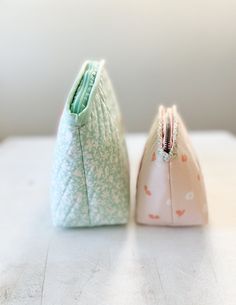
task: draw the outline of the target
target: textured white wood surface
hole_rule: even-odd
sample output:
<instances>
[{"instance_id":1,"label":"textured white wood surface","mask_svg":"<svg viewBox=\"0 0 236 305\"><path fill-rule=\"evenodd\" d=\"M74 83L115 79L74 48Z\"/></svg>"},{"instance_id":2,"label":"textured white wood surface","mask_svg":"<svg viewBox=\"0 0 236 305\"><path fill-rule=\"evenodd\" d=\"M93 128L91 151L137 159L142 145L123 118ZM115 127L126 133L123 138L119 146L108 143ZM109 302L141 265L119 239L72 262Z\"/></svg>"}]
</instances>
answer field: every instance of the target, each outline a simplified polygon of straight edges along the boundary
<instances>
[{"instance_id":1,"label":"textured white wood surface","mask_svg":"<svg viewBox=\"0 0 236 305\"><path fill-rule=\"evenodd\" d=\"M196 148L198 152L205 176L209 200L210 224L203 228L182 228L148 227L135 225L132 214L129 226L106 227L91 229L60 230L52 227L50 219L49 196L50 172L54 138L11 138L0 144L0 304L23 305L72 305L76 304L85 305L163 305L236 305L236 160L236 139L227 133L197 133L192 136ZM134 188L138 164L145 139L144 135L128 135L128 143L131 163L132 199L134 198Z\"/></svg>"}]
</instances>

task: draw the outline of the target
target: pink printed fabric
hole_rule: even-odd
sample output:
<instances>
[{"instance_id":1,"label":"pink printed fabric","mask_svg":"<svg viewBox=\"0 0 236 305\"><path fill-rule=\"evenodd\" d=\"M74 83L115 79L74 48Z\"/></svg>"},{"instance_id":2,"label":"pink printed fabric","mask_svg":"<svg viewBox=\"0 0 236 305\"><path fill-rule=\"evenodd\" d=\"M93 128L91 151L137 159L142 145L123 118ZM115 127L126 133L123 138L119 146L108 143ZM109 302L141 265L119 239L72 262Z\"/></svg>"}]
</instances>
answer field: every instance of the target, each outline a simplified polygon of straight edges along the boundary
<instances>
[{"instance_id":1,"label":"pink printed fabric","mask_svg":"<svg viewBox=\"0 0 236 305\"><path fill-rule=\"evenodd\" d=\"M136 204L136 219L139 224L156 225L181 226L200 225L208 223L208 214L204 181L200 166L185 127L179 115L174 107L170 108L173 112L177 124L176 131L176 148L175 155L169 160L165 161L159 152L161 148L162 139L159 139L162 133L160 132L162 116L160 114L165 108L161 106L150 132L145 148L139 171L137 183Z\"/></svg>"}]
</instances>

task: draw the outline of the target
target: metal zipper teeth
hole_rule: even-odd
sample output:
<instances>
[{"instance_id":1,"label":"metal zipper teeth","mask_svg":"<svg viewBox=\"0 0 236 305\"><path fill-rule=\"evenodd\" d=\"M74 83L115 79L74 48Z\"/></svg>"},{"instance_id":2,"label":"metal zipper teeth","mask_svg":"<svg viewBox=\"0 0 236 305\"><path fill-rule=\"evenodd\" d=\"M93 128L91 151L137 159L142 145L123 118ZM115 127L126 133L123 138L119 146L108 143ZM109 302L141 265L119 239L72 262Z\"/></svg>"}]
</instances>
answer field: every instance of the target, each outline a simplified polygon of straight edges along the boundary
<instances>
[{"instance_id":1,"label":"metal zipper teeth","mask_svg":"<svg viewBox=\"0 0 236 305\"><path fill-rule=\"evenodd\" d=\"M171 128L172 132L172 141L170 141L169 146L170 150L167 154L163 149L163 116L166 110L163 106L160 106L158 113L151 128L149 136L150 137L145 146L143 159L142 162L143 165L150 161L150 155L155 151L157 152L158 158L159 159L164 161L168 161L176 157L177 153L177 144L178 126L177 117L175 107L172 107L170 110L172 114L173 119L173 123Z\"/></svg>"},{"instance_id":2,"label":"metal zipper teeth","mask_svg":"<svg viewBox=\"0 0 236 305\"><path fill-rule=\"evenodd\" d=\"M170 128L166 126L165 132L166 136L164 145L163 150L167 153L171 152L170 151L170 145L171 147L170 138Z\"/></svg>"},{"instance_id":3,"label":"metal zipper teeth","mask_svg":"<svg viewBox=\"0 0 236 305\"><path fill-rule=\"evenodd\" d=\"M159 137L158 146L158 154L160 158L164 161L169 161L176 156L177 152L177 138L178 126L174 107L170 109L164 109L163 112L165 113L160 113L159 120L159 124L158 139ZM167 117L169 122L169 126L166 126L165 122L166 118ZM163 136L166 135L166 137L164 143L163 142Z\"/></svg>"},{"instance_id":4,"label":"metal zipper teeth","mask_svg":"<svg viewBox=\"0 0 236 305\"><path fill-rule=\"evenodd\" d=\"M165 107L161 106L150 131L149 137L150 137L147 142L144 149L144 153L142 161L142 167L144 167L147 162L150 162L150 157L153 152L157 152L158 159L167 162L173 159L177 156L177 147L178 125L178 119L175 106L172 107L171 110L173 118L172 131L172 145L171 145L169 153L166 153L163 149L162 137L163 135L163 114L165 111Z\"/></svg>"},{"instance_id":5,"label":"metal zipper teeth","mask_svg":"<svg viewBox=\"0 0 236 305\"><path fill-rule=\"evenodd\" d=\"M169 153L172 147L173 143L172 138L173 140L173 136L172 134L173 130L172 127L172 123L173 117L171 112L168 108L165 114L165 117L163 131L163 138L164 136L163 145L163 150L167 153Z\"/></svg>"}]
</instances>

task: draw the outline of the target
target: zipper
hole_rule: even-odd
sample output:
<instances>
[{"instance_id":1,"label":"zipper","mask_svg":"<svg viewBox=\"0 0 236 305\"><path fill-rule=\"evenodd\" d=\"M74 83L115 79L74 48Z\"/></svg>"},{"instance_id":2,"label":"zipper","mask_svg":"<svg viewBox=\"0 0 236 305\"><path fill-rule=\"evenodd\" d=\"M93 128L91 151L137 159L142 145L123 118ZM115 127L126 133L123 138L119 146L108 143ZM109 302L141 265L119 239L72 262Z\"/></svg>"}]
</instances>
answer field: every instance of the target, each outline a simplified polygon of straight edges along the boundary
<instances>
[{"instance_id":1,"label":"zipper","mask_svg":"<svg viewBox=\"0 0 236 305\"><path fill-rule=\"evenodd\" d=\"M178 125L178 119L176 107L174 104L171 108L166 108L160 104L157 116L154 121L153 125L151 129L149 137L150 141L147 142L144 150L145 152L142 161L142 165L150 161L150 154L157 153L159 160L167 162L173 159L177 156L177 147Z\"/></svg>"},{"instance_id":2,"label":"zipper","mask_svg":"<svg viewBox=\"0 0 236 305\"><path fill-rule=\"evenodd\" d=\"M163 129L163 149L166 153L170 154L169 153L172 147L173 143L173 114L170 108L168 108L165 112L164 116Z\"/></svg>"},{"instance_id":3,"label":"zipper","mask_svg":"<svg viewBox=\"0 0 236 305\"><path fill-rule=\"evenodd\" d=\"M76 90L70 106L71 112L76 114L80 114L86 107L87 106L91 91L93 87L96 77L98 69L98 63L96 62L89 62L80 81Z\"/></svg>"},{"instance_id":4,"label":"zipper","mask_svg":"<svg viewBox=\"0 0 236 305\"><path fill-rule=\"evenodd\" d=\"M176 154L175 149L176 145L177 127L175 112L175 107L170 108L166 108L162 107L161 110L161 116L160 121L161 119L161 124L160 141L159 152L161 156L164 161L169 161Z\"/></svg>"}]
</instances>

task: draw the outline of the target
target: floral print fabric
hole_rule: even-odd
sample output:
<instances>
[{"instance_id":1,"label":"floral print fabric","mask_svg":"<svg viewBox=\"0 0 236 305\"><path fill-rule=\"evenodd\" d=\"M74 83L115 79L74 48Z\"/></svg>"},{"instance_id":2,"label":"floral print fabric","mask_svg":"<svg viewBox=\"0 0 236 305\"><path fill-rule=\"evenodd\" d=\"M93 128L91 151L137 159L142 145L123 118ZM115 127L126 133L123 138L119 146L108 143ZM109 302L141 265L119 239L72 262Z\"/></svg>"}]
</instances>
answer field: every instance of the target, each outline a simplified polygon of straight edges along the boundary
<instances>
[{"instance_id":1,"label":"floral print fabric","mask_svg":"<svg viewBox=\"0 0 236 305\"><path fill-rule=\"evenodd\" d=\"M103 63L101 61L89 102L85 110L81 113L81 117L75 115L70 112L70 103L75 87L70 94L60 121L55 152L55 158L53 174L52 199L52 211L53 223L58 226L72 227L123 224L128 221L129 211L129 174L128 159L121 119L121 116L114 92ZM83 72L83 67L79 77L80 78Z\"/></svg>"},{"instance_id":2,"label":"floral print fabric","mask_svg":"<svg viewBox=\"0 0 236 305\"><path fill-rule=\"evenodd\" d=\"M176 113L177 128L176 143L176 153L174 157L169 160L164 160L161 154L157 154L160 149L160 132L158 132L160 124L160 116L158 115L151 129L146 145L141 164L137 184L137 195L136 218L138 223L153 225L166 225L175 226L198 225L206 224L208 219L207 205L206 198L205 189L202 172L185 127L178 113Z\"/></svg>"}]
</instances>

